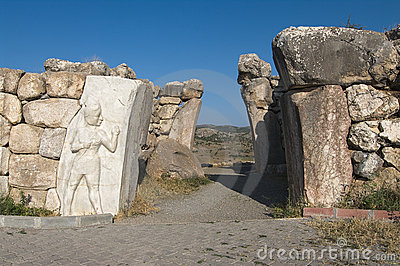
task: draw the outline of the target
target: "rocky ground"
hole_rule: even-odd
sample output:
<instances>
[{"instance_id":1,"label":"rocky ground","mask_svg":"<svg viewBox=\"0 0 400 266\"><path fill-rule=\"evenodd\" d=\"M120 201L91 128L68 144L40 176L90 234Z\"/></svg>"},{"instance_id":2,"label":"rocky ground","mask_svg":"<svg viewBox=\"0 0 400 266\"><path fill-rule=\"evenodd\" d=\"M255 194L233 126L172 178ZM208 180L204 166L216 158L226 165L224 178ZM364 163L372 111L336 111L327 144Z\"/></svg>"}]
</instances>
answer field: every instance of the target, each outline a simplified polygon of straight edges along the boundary
<instances>
[{"instance_id":1,"label":"rocky ground","mask_svg":"<svg viewBox=\"0 0 400 266\"><path fill-rule=\"evenodd\" d=\"M241 162L254 161L254 156L252 140L250 129L250 127L221 126L207 125L198 125L196 130L195 139L195 145L193 151L202 164L211 164L218 165L231 164L235 162Z\"/></svg>"}]
</instances>

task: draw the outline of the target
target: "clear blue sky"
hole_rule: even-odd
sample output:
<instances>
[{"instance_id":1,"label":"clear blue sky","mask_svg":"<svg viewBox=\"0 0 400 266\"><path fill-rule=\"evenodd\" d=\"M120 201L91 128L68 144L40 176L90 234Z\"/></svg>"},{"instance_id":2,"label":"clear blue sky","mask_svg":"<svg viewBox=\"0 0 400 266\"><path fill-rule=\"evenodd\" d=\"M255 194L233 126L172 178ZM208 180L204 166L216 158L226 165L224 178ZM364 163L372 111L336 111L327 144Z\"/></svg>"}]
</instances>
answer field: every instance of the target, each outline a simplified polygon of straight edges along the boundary
<instances>
[{"instance_id":1,"label":"clear blue sky","mask_svg":"<svg viewBox=\"0 0 400 266\"><path fill-rule=\"evenodd\" d=\"M277 33L290 26L341 26L352 14L352 22L363 25L368 29L379 31L393 27L400 22L400 0L388 1L274 1L207 1L84 1L50 1L38 0L34 1L0 0L0 67L17 68L30 72L43 72L43 61L52 57L76 61L84 61L95 56L100 58L112 68L124 62L134 69L139 78L147 78L161 86L169 81L199 78L204 82L205 90L199 124L207 123L218 124L248 125L247 116L240 95L240 87L236 82L238 57L244 53L256 53L263 59L272 64L271 41ZM273 74L277 73L273 65Z\"/></svg>"}]
</instances>

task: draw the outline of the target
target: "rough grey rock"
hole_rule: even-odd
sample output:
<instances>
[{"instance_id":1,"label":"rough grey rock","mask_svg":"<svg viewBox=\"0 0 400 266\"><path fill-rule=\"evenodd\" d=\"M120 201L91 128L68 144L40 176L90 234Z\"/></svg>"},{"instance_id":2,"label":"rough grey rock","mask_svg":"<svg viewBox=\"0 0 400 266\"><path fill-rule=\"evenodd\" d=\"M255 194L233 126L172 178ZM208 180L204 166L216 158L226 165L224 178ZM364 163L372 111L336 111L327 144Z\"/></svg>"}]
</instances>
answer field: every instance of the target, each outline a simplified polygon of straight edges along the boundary
<instances>
[{"instance_id":1,"label":"rough grey rock","mask_svg":"<svg viewBox=\"0 0 400 266\"><path fill-rule=\"evenodd\" d=\"M382 152L384 160L391 165L393 165L396 169L400 171L400 148L399 148L386 147L382 149Z\"/></svg>"},{"instance_id":2,"label":"rough grey rock","mask_svg":"<svg viewBox=\"0 0 400 266\"><path fill-rule=\"evenodd\" d=\"M9 184L14 187L33 189L41 189L45 190L51 188L56 188L56 178L58 163L58 161L45 158L37 154L35 155L18 155L12 154L10 158L9 165Z\"/></svg>"},{"instance_id":3,"label":"rough grey rock","mask_svg":"<svg viewBox=\"0 0 400 266\"><path fill-rule=\"evenodd\" d=\"M52 159L59 159L64 145L64 142L66 134L66 129L64 128L45 128L41 137L40 141L39 154L44 157Z\"/></svg>"},{"instance_id":4,"label":"rough grey rock","mask_svg":"<svg viewBox=\"0 0 400 266\"><path fill-rule=\"evenodd\" d=\"M96 75L109 76L111 72L109 66L105 63L100 61L96 61L85 63L76 62L72 62L65 60L51 58L44 61L44 67L46 71L55 72L61 71L74 72L81 72L88 75Z\"/></svg>"},{"instance_id":5,"label":"rough grey rock","mask_svg":"<svg viewBox=\"0 0 400 266\"><path fill-rule=\"evenodd\" d=\"M176 97L170 97L164 96L160 98L158 102L160 106L161 105L172 104L179 105L183 102L182 101L180 98Z\"/></svg>"},{"instance_id":6,"label":"rough grey rock","mask_svg":"<svg viewBox=\"0 0 400 266\"><path fill-rule=\"evenodd\" d=\"M170 132L172 126L173 120L174 119L169 119L165 120L160 120L159 128L160 132L160 134L168 135Z\"/></svg>"},{"instance_id":7,"label":"rough grey rock","mask_svg":"<svg viewBox=\"0 0 400 266\"><path fill-rule=\"evenodd\" d=\"M158 116L162 119L164 119L164 120L173 118L173 117L178 109L179 109L179 106L177 105L167 104L169 105L165 105L161 106L158 112Z\"/></svg>"},{"instance_id":8,"label":"rough grey rock","mask_svg":"<svg viewBox=\"0 0 400 266\"><path fill-rule=\"evenodd\" d=\"M175 117L173 121L169 135L169 139L173 139L186 146L191 150L194 144L194 137L196 129L197 122L201 107L202 101L199 99L193 98L186 102L178 112Z\"/></svg>"},{"instance_id":9,"label":"rough grey rock","mask_svg":"<svg viewBox=\"0 0 400 266\"><path fill-rule=\"evenodd\" d=\"M18 97L21 101L25 100L28 101L40 98L46 91L46 82L42 75L37 73L26 73L21 79L18 86L17 93Z\"/></svg>"},{"instance_id":10,"label":"rough grey rock","mask_svg":"<svg viewBox=\"0 0 400 266\"><path fill-rule=\"evenodd\" d=\"M4 117L8 119L10 123L15 124L21 122L22 116L22 106L20 101L17 96L11 94L5 93L0 93L0 114Z\"/></svg>"},{"instance_id":11,"label":"rough grey rock","mask_svg":"<svg viewBox=\"0 0 400 266\"><path fill-rule=\"evenodd\" d=\"M352 171L351 156L347 144L347 136L351 122L348 114L345 94L340 86L334 85L328 85L309 90L288 92L281 99L283 118L283 126L289 185L291 199L296 200L308 201L311 205L331 206L338 200L346 186L350 185L352 178Z\"/></svg>"},{"instance_id":12,"label":"rough grey rock","mask_svg":"<svg viewBox=\"0 0 400 266\"><path fill-rule=\"evenodd\" d=\"M399 59L399 55L392 44L383 33L349 28L331 27L291 27L282 31L274 38L272 45L275 64L286 88L297 88L315 86L327 84L336 84L344 86L348 86L354 83L360 83L373 84L381 86L387 85L395 79L399 70L396 69Z\"/></svg>"},{"instance_id":13,"label":"rough grey rock","mask_svg":"<svg viewBox=\"0 0 400 266\"><path fill-rule=\"evenodd\" d=\"M368 153L360 151L354 151L352 154L352 159L354 168L353 170L355 175L369 179L373 179L375 177L374 174L382 168L384 161L384 160L379 157L376 153Z\"/></svg>"},{"instance_id":14,"label":"rough grey rock","mask_svg":"<svg viewBox=\"0 0 400 266\"><path fill-rule=\"evenodd\" d=\"M0 196L4 196L8 195L9 190L8 181L8 176L0 176Z\"/></svg>"},{"instance_id":15,"label":"rough grey rock","mask_svg":"<svg viewBox=\"0 0 400 266\"><path fill-rule=\"evenodd\" d=\"M360 122L362 123L353 124L350 129L348 140L351 147L358 150L367 151L371 152L379 150L380 146L379 141L379 137L377 133L373 131L373 129L368 126L365 122Z\"/></svg>"},{"instance_id":16,"label":"rough grey rock","mask_svg":"<svg viewBox=\"0 0 400 266\"><path fill-rule=\"evenodd\" d=\"M389 94L389 93L377 90L369 85L362 84L350 86L346 89L347 99L350 116L353 121L361 121L379 119L385 119L398 112L399 108L399 102L397 98Z\"/></svg>"},{"instance_id":17,"label":"rough grey rock","mask_svg":"<svg viewBox=\"0 0 400 266\"><path fill-rule=\"evenodd\" d=\"M252 53L254 54L246 54L240 55L238 66L238 70L239 74L237 80L239 84L245 84L243 83L248 82L252 79L257 78L269 78L271 75L271 68L270 64L262 60L257 56L259 55Z\"/></svg>"},{"instance_id":18,"label":"rough grey rock","mask_svg":"<svg viewBox=\"0 0 400 266\"><path fill-rule=\"evenodd\" d=\"M47 127L58 128L60 127L67 128L72 119L81 107L79 104L78 100L71 99L57 98L53 98L49 99L32 101L24 105L23 110L24 118L26 123L42 127Z\"/></svg>"},{"instance_id":19,"label":"rough grey rock","mask_svg":"<svg viewBox=\"0 0 400 266\"><path fill-rule=\"evenodd\" d=\"M3 176L7 175L9 171L9 159L11 154L9 148L4 147L0 147L0 175Z\"/></svg>"},{"instance_id":20,"label":"rough grey rock","mask_svg":"<svg viewBox=\"0 0 400 266\"><path fill-rule=\"evenodd\" d=\"M26 198L28 202L27 201L29 207L43 208L45 203L47 192L48 191L42 190L23 189L12 187L10 190L10 195L14 200L16 202L20 202L21 198L21 192L24 192L23 193Z\"/></svg>"},{"instance_id":21,"label":"rough grey rock","mask_svg":"<svg viewBox=\"0 0 400 266\"><path fill-rule=\"evenodd\" d=\"M151 155L147 165L146 170L149 175L154 178L160 178L164 175L168 175L172 177L185 178L183 179L191 178L200 177L204 176L204 173L199 162L192 152L184 145L180 144L176 141L171 139L168 139L159 141L157 146L154 151Z\"/></svg>"},{"instance_id":22,"label":"rough grey rock","mask_svg":"<svg viewBox=\"0 0 400 266\"><path fill-rule=\"evenodd\" d=\"M67 98L80 99L82 94L85 82L86 75L79 73L74 73L62 71L60 72L48 72L46 82L47 94L52 97L63 97Z\"/></svg>"},{"instance_id":23,"label":"rough grey rock","mask_svg":"<svg viewBox=\"0 0 400 266\"><path fill-rule=\"evenodd\" d=\"M165 96L174 97L181 97L181 96L183 92L184 85L182 82L176 81L172 81L174 82L169 82L160 90L159 97Z\"/></svg>"},{"instance_id":24,"label":"rough grey rock","mask_svg":"<svg viewBox=\"0 0 400 266\"><path fill-rule=\"evenodd\" d=\"M136 75L134 71L125 63L123 63L112 69L111 70L111 76L117 76L123 78L132 79L136 79Z\"/></svg>"},{"instance_id":25,"label":"rough grey rock","mask_svg":"<svg viewBox=\"0 0 400 266\"><path fill-rule=\"evenodd\" d=\"M396 118L398 119L389 120L385 120L381 121L379 126L382 132L378 135L381 137L387 140L391 143L395 145L400 145L400 118Z\"/></svg>"},{"instance_id":26,"label":"rough grey rock","mask_svg":"<svg viewBox=\"0 0 400 266\"><path fill-rule=\"evenodd\" d=\"M203 94L204 88L203 84L200 80L196 79L191 79L189 80L181 82L185 85L184 86L183 91L181 97L182 100L185 101L195 98L201 98Z\"/></svg>"},{"instance_id":27,"label":"rough grey rock","mask_svg":"<svg viewBox=\"0 0 400 266\"><path fill-rule=\"evenodd\" d=\"M386 32L385 33L385 34L390 41L391 39L391 41L400 39L400 24L398 24L397 27L390 30Z\"/></svg>"},{"instance_id":28,"label":"rough grey rock","mask_svg":"<svg viewBox=\"0 0 400 266\"><path fill-rule=\"evenodd\" d=\"M9 146L11 151L14 153L33 154L37 154L39 151L40 141L44 129L42 128L27 124L22 123L12 127L10 134Z\"/></svg>"},{"instance_id":29,"label":"rough grey rock","mask_svg":"<svg viewBox=\"0 0 400 266\"><path fill-rule=\"evenodd\" d=\"M6 119L2 116L0 114L0 146L5 146L9 143L9 139L11 128L11 123Z\"/></svg>"},{"instance_id":30,"label":"rough grey rock","mask_svg":"<svg viewBox=\"0 0 400 266\"><path fill-rule=\"evenodd\" d=\"M21 78L25 72L23 70L13 69L4 68L0 68L0 92L8 92L6 93L16 94L18 86L18 84Z\"/></svg>"}]
</instances>

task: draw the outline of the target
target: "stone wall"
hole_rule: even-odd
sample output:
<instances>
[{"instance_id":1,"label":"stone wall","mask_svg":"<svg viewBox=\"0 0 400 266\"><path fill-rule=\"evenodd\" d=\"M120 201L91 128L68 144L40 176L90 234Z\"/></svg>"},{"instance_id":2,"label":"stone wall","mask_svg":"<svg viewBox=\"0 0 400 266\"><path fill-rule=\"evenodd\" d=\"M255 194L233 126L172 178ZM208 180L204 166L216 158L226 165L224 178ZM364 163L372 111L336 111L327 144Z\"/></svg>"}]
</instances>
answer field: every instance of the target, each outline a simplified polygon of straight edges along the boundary
<instances>
[{"instance_id":1,"label":"stone wall","mask_svg":"<svg viewBox=\"0 0 400 266\"><path fill-rule=\"evenodd\" d=\"M281 125L281 114L279 104L279 99L281 95L279 83L279 77L275 76L271 77L271 65L262 60L255 54L245 54L240 56L238 67L238 83L242 85L241 90L241 95L246 107L251 128L254 149L255 165L257 172L261 174L274 175L285 173L285 157L282 142Z\"/></svg>"},{"instance_id":2,"label":"stone wall","mask_svg":"<svg viewBox=\"0 0 400 266\"><path fill-rule=\"evenodd\" d=\"M48 59L44 64L46 72L42 73L26 73L21 70L0 68L0 156L1 160L0 169L0 193L5 194L9 193L14 199L19 200L21 191L26 196L30 206L43 207L53 210L58 209L60 204L56 191L56 182L58 165L63 147L68 125L81 108L79 101L83 92L87 75L115 76L132 79L136 78L135 73L125 63L111 69L103 62L77 63L56 59Z\"/></svg>"},{"instance_id":3,"label":"stone wall","mask_svg":"<svg viewBox=\"0 0 400 266\"><path fill-rule=\"evenodd\" d=\"M371 31L330 27L292 27L284 30L275 37L272 44L275 64L280 75L284 94L281 98L281 106L290 195L292 199L306 201L315 206L331 206L348 190L354 178L368 180L379 179L389 184L399 182L400 136L399 102L398 98L400 61L399 50L399 27L385 34Z\"/></svg>"}]
</instances>

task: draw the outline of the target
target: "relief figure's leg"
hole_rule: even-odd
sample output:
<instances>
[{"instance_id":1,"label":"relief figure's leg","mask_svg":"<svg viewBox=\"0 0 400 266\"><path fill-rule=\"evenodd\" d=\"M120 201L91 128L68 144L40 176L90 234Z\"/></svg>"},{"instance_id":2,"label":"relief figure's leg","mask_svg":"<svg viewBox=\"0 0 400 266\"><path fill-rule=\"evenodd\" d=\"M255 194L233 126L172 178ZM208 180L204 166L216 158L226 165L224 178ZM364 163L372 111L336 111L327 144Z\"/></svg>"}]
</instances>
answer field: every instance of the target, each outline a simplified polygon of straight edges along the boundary
<instances>
[{"instance_id":1,"label":"relief figure's leg","mask_svg":"<svg viewBox=\"0 0 400 266\"><path fill-rule=\"evenodd\" d=\"M72 171L70 178L66 191L66 193L64 197L64 204L65 206L63 207L64 211L64 215L71 215L71 211L72 203L76 190L83 176L82 174L74 174Z\"/></svg>"},{"instance_id":2,"label":"relief figure's leg","mask_svg":"<svg viewBox=\"0 0 400 266\"><path fill-rule=\"evenodd\" d=\"M102 208L100 195L99 186L100 173L96 173L94 174L90 174L86 175L86 180L89 192L89 199L93 208L94 209L96 214L103 214L103 210Z\"/></svg>"}]
</instances>

